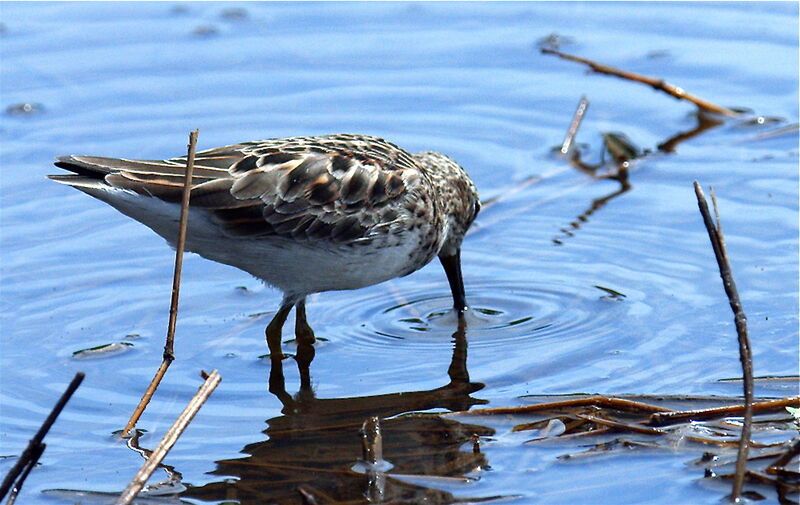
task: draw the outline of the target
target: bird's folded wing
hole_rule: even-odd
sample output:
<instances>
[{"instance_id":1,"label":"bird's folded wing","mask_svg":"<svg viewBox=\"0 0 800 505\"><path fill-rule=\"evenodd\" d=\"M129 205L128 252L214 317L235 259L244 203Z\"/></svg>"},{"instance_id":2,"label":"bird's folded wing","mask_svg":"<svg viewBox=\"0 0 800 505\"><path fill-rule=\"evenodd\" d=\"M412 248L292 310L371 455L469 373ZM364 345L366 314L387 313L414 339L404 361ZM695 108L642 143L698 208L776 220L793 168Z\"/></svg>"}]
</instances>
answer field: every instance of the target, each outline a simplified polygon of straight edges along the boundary
<instances>
[{"instance_id":1,"label":"bird's folded wing","mask_svg":"<svg viewBox=\"0 0 800 505\"><path fill-rule=\"evenodd\" d=\"M264 142L227 146L196 153L190 205L207 209L225 234L233 237L254 238L274 235L298 240L325 239L339 243L364 243L399 226L404 217L403 206L394 205L419 178L418 170L408 154L397 147L379 140L356 143L303 143L302 137L293 145ZM86 156L64 156L55 165L74 172L78 176L53 176L60 182L80 186L102 181L109 186L172 202L180 202L184 183L185 157L161 161L117 159ZM368 142L378 143L379 149Z\"/></svg>"}]
</instances>

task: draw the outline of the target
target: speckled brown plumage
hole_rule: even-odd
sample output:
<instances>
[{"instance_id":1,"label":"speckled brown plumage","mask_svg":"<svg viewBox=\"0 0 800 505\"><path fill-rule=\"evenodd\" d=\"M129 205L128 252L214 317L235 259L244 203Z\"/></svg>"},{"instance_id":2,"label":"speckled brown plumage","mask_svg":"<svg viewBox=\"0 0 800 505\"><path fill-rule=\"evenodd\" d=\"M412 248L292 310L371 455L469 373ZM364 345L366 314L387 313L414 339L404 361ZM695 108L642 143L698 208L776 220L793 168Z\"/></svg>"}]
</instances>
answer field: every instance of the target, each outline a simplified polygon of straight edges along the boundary
<instances>
[{"instance_id":1,"label":"speckled brown plumage","mask_svg":"<svg viewBox=\"0 0 800 505\"><path fill-rule=\"evenodd\" d=\"M340 134L315 137L298 137L250 142L202 151L196 154L190 203L192 211L186 248L206 257L240 267L284 291L284 306L297 304L309 293L338 289L352 289L410 273L425 265L436 256L458 259L461 242L479 209L477 191L466 173L450 157L434 152L412 154L381 138L361 135ZM172 242L176 236L175 211L183 190L185 157L149 161L81 156L61 156L55 164L75 174L51 177L59 182L71 185L107 202L145 224ZM447 271L455 299L460 276L460 265L457 273ZM463 306L463 285L459 303Z\"/></svg>"}]
</instances>

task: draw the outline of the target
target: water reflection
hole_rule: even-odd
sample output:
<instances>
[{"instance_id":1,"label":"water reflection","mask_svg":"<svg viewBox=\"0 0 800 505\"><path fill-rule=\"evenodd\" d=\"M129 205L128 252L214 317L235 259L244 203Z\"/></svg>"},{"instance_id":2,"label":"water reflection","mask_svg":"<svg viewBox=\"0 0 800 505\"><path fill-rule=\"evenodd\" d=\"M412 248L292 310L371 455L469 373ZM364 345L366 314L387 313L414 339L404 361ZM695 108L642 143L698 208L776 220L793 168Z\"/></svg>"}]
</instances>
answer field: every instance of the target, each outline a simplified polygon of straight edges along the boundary
<instances>
[{"instance_id":1,"label":"water reflection","mask_svg":"<svg viewBox=\"0 0 800 505\"><path fill-rule=\"evenodd\" d=\"M610 193L600 198L593 199L588 207L572 221L567 226L560 229L561 235L552 238L552 242L557 245L562 245L565 238L574 236L575 231L579 229L583 224L589 221L591 215L615 198L629 191L632 187L628 181L628 170L624 169L619 171L614 177L608 177L619 182L619 187Z\"/></svg>"},{"instance_id":2,"label":"water reflection","mask_svg":"<svg viewBox=\"0 0 800 505\"><path fill-rule=\"evenodd\" d=\"M657 149L662 152L669 153L674 153L678 144L698 136L707 131L722 125L723 121L719 118L699 110L695 114L696 124L692 129L678 133L662 142L657 145Z\"/></svg>"},{"instance_id":3,"label":"water reflection","mask_svg":"<svg viewBox=\"0 0 800 505\"><path fill-rule=\"evenodd\" d=\"M582 224L588 222L590 216L609 202L633 189L628 179L632 160L655 154L651 149L640 150L624 133L615 132L603 133L602 159L596 165L582 160L582 150L577 146L571 146L584 113L579 109L569 131L562 148L570 165L578 171L596 179L610 179L619 182L619 188L605 196L592 200L590 206L566 226L560 229L561 235L552 238L552 242L557 245L563 245L565 238L572 237ZM677 133L656 145L657 152L674 153L678 145L724 124L721 117L698 108L693 115L696 121L694 127L689 130ZM588 105L588 101L582 98L581 105ZM605 173L601 173L601 169L605 169Z\"/></svg>"},{"instance_id":4,"label":"water reflection","mask_svg":"<svg viewBox=\"0 0 800 505\"><path fill-rule=\"evenodd\" d=\"M312 345L298 347L296 359L300 374L300 389L293 395L287 392L281 359L272 359L268 390L282 402L282 415L268 420L267 440L249 444L242 449L247 457L218 461L213 474L225 477L200 487L189 487L182 496L209 501L235 500L241 503L306 503L315 498L352 503L368 503L372 501L446 503L460 500L447 491L408 482L400 475L427 482L441 480L449 485L474 478L481 469L488 466L485 455L471 446L475 437L494 435L492 428L429 416L401 415L407 413L434 409L465 410L487 401L470 396L484 387L483 383L471 382L467 368L466 324L461 320L453 337L453 355L448 369L449 383L435 389L359 397L320 399L311 388L310 365L315 353ZM380 417L383 436L383 458L393 465L390 474L363 474L353 470L353 465L362 458L360 429L365 420L373 416Z\"/></svg>"}]
</instances>

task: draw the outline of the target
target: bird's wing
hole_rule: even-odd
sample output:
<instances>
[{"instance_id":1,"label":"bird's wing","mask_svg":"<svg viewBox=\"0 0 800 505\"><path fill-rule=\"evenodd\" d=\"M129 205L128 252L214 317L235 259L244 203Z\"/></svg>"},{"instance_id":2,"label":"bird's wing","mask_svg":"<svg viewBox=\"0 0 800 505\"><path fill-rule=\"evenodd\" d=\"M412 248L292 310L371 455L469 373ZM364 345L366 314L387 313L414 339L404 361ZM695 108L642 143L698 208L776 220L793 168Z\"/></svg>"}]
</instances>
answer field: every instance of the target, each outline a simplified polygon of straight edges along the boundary
<instances>
[{"instance_id":1,"label":"bird's wing","mask_svg":"<svg viewBox=\"0 0 800 505\"><path fill-rule=\"evenodd\" d=\"M227 236L247 238L279 236L296 240L329 240L336 243L364 243L400 228L414 206L398 205L411 189L420 186L421 172L409 153L379 138L351 135L322 136L271 140L226 146L196 153L190 205L207 209ZM147 161L78 156L60 157L56 165L78 174L74 176L55 176L58 181L74 185L91 180L171 202L180 202L184 181L185 157L161 161Z\"/></svg>"}]
</instances>

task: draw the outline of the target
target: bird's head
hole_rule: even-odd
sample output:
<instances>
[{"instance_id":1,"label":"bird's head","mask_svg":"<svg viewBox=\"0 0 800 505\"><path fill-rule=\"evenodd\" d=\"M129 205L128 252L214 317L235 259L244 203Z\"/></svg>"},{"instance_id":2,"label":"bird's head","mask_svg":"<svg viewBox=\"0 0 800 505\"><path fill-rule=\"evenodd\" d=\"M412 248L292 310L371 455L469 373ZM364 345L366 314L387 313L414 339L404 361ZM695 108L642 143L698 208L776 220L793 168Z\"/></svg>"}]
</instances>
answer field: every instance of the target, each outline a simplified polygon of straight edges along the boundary
<instances>
[{"instance_id":1,"label":"bird's head","mask_svg":"<svg viewBox=\"0 0 800 505\"><path fill-rule=\"evenodd\" d=\"M443 239L438 255L447 275L453 295L455 308L462 312L466 307L466 303L460 264L460 254L461 244L465 235L475 219L480 209L480 202L476 187L463 168L446 155L435 152L416 153L415 157L426 170L439 194L445 217Z\"/></svg>"}]
</instances>

